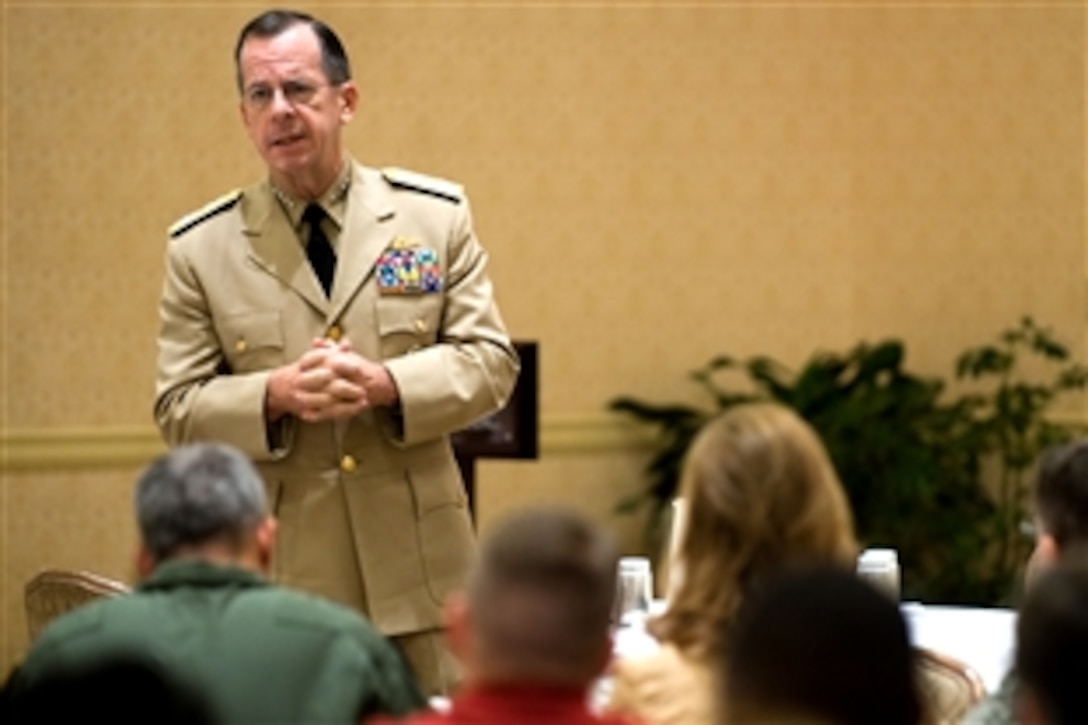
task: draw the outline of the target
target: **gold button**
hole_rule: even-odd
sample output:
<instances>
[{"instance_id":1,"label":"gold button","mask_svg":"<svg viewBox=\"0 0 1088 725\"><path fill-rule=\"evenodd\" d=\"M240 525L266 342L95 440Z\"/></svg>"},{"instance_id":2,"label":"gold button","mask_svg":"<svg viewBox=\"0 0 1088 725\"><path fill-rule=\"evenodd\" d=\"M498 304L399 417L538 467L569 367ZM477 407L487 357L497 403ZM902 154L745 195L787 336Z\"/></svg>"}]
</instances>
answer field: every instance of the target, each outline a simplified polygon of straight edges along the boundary
<instances>
[{"instance_id":1,"label":"gold button","mask_svg":"<svg viewBox=\"0 0 1088 725\"><path fill-rule=\"evenodd\" d=\"M357 464L354 458L349 455L345 455L340 462L340 467L342 471L350 473L357 468Z\"/></svg>"},{"instance_id":2,"label":"gold button","mask_svg":"<svg viewBox=\"0 0 1088 725\"><path fill-rule=\"evenodd\" d=\"M326 333L326 337L334 342L338 342L342 336L342 332L341 328L337 325L333 325L329 327Z\"/></svg>"},{"instance_id":3,"label":"gold button","mask_svg":"<svg viewBox=\"0 0 1088 725\"><path fill-rule=\"evenodd\" d=\"M415 321L414 326L417 332L421 333L425 332L427 327L425 321L421 318L417 318Z\"/></svg>"},{"instance_id":4,"label":"gold button","mask_svg":"<svg viewBox=\"0 0 1088 725\"><path fill-rule=\"evenodd\" d=\"M245 339L238 339L235 346L236 352L241 353L245 352L247 348L247 343Z\"/></svg>"}]
</instances>

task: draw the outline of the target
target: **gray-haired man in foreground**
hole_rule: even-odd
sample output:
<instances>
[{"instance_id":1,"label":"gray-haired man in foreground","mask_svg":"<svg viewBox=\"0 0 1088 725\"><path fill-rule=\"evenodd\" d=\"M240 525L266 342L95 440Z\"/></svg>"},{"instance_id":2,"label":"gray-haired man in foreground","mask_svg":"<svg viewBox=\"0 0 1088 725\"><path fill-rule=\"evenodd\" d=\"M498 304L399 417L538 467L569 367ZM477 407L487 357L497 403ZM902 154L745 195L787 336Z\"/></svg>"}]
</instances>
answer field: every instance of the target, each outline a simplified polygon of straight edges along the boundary
<instances>
[{"instance_id":1,"label":"gray-haired man in foreground","mask_svg":"<svg viewBox=\"0 0 1088 725\"><path fill-rule=\"evenodd\" d=\"M402 714L424 706L423 698L397 651L354 611L313 596L271 585L265 578L276 533L261 479L241 452L217 443L180 447L155 461L138 482L134 501L141 539L138 569L143 580L132 594L100 601L63 616L44 631L9 684L14 703L37 688L111 660L145 663L204 701L217 722L355 722L374 713Z\"/></svg>"}]
</instances>

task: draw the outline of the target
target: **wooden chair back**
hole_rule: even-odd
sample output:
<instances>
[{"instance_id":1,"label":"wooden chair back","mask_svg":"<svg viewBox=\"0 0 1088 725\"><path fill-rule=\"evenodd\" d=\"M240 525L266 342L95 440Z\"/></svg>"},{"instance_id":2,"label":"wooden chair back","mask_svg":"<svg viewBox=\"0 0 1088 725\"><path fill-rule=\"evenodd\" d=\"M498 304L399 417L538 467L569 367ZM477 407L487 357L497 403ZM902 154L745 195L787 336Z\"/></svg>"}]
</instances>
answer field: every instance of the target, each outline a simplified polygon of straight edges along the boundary
<instances>
[{"instance_id":1,"label":"wooden chair back","mask_svg":"<svg viewBox=\"0 0 1088 725\"><path fill-rule=\"evenodd\" d=\"M46 570L35 575L25 586L24 599L26 617L31 642L35 639L49 622L65 613L99 598L127 593L131 590L125 584L90 572L78 571Z\"/></svg>"}]
</instances>

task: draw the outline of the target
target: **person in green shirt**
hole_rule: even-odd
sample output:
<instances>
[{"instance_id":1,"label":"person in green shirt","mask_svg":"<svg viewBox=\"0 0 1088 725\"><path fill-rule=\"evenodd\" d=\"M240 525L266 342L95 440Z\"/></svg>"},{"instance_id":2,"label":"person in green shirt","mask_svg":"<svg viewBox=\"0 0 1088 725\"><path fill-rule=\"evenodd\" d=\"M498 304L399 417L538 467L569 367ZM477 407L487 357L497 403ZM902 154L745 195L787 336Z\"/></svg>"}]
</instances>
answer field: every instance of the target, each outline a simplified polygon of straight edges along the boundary
<instances>
[{"instance_id":1,"label":"person in green shirt","mask_svg":"<svg viewBox=\"0 0 1088 725\"><path fill-rule=\"evenodd\" d=\"M142 580L132 593L90 603L54 621L43 632L8 682L7 707L31 720L40 720L32 708L46 707L50 713L62 714L64 699L35 697L35 692L54 692L50 684L72 680L73 675L112 662L143 664L201 700L214 722L352 723L376 713L404 714L426 706L425 700L399 652L362 617L346 607L300 592L273 585L267 579L277 524L269 513L264 484L249 461L238 451L223 444L196 444L178 448L156 460L139 480L134 498L141 543L137 564ZM71 702L72 712L88 716L85 704Z\"/></svg>"}]
</instances>

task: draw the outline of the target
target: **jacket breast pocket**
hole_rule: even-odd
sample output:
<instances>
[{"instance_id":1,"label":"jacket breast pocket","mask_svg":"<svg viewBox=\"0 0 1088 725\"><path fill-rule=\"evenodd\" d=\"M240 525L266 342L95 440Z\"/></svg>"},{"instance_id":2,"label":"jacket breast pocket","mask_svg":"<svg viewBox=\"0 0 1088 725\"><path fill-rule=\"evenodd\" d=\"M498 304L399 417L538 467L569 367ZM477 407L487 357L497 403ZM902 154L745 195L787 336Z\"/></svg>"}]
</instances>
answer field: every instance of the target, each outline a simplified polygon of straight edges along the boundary
<instances>
[{"instance_id":1,"label":"jacket breast pocket","mask_svg":"<svg viewBox=\"0 0 1088 725\"><path fill-rule=\"evenodd\" d=\"M280 312L276 310L266 310L226 315L217 320L217 330L224 355L232 373L254 372L285 364L285 345Z\"/></svg>"},{"instance_id":2,"label":"jacket breast pocket","mask_svg":"<svg viewBox=\"0 0 1088 725\"><path fill-rule=\"evenodd\" d=\"M441 321L442 295L435 293L430 294L387 296L379 297L376 303L376 315L382 358L386 359L403 355L433 344L437 341Z\"/></svg>"}]
</instances>

